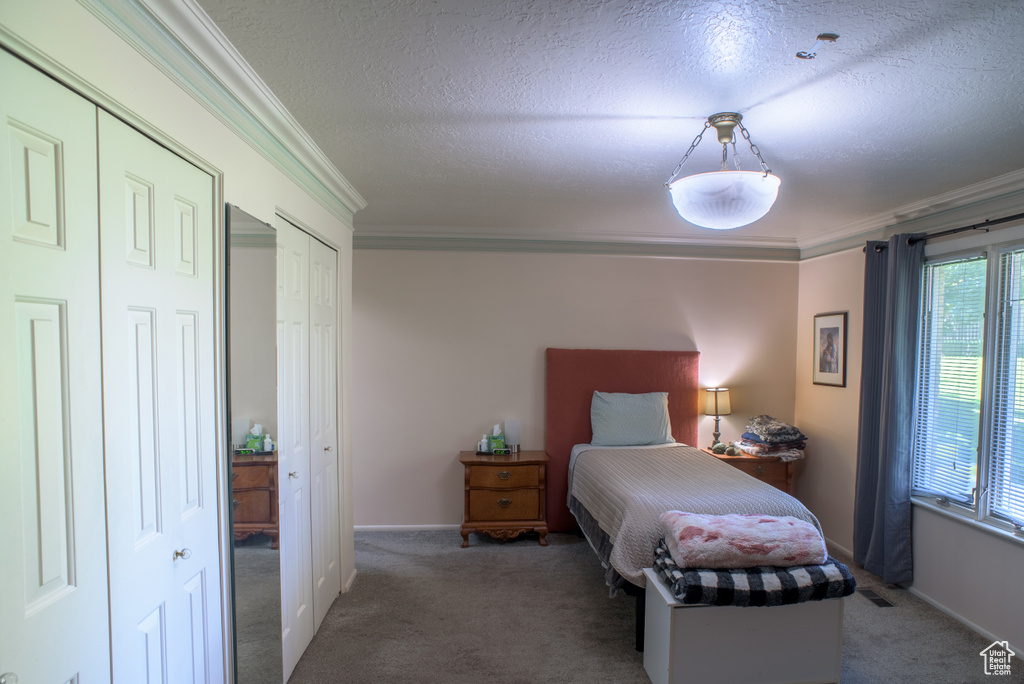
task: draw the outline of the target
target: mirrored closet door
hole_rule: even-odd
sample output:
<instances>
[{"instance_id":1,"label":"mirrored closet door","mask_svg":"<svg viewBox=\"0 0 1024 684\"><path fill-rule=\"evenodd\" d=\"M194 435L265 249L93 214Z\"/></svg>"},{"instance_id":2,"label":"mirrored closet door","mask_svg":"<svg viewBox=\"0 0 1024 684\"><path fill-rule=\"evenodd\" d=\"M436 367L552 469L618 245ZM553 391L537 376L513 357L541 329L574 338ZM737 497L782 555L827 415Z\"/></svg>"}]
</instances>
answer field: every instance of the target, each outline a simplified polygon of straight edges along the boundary
<instances>
[{"instance_id":1,"label":"mirrored closet door","mask_svg":"<svg viewBox=\"0 0 1024 684\"><path fill-rule=\"evenodd\" d=\"M275 229L230 204L227 208L228 240L228 284L229 408L232 449L231 460L235 626L237 682L248 684L279 683L283 681L280 561L277 376L277 317L276 313L277 245Z\"/></svg>"},{"instance_id":2,"label":"mirrored closet door","mask_svg":"<svg viewBox=\"0 0 1024 684\"><path fill-rule=\"evenodd\" d=\"M231 472L233 497L235 624L237 680L244 684L286 681L340 591L340 489L338 407L338 252L279 215L273 228L234 206L228 206L228 289L230 417L233 451Z\"/></svg>"}]
</instances>

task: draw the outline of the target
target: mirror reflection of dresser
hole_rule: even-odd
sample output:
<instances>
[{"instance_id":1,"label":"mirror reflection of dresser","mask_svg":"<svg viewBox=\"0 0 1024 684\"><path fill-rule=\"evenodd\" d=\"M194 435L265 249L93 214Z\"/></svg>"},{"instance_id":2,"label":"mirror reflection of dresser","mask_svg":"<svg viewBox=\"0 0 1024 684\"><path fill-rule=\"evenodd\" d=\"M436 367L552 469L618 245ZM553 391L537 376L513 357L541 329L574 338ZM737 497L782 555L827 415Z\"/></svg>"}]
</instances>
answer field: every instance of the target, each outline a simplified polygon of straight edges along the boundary
<instances>
[{"instance_id":1,"label":"mirror reflection of dresser","mask_svg":"<svg viewBox=\"0 0 1024 684\"><path fill-rule=\"evenodd\" d=\"M271 539L270 548L279 549L278 496L277 471L277 451L268 453L240 454L236 452L232 458L232 492L234 540L238 542L259 534L267 535Z\"/></svg>"}]
</instances>

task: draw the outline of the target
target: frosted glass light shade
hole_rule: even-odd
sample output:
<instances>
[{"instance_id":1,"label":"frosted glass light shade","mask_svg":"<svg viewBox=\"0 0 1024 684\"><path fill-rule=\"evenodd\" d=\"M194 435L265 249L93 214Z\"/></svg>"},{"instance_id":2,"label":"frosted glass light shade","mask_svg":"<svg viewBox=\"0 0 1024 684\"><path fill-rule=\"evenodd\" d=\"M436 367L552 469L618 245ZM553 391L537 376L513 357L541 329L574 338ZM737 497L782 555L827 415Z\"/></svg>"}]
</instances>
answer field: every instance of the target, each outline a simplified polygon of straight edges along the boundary
<instances>
[{"instance_id":1,"label":"frosted glass light shade","mask_svg":"<svg viewBox=\"0 0 1024 684\"><path fill-rule=\"evenodd\" d=\"M520 420L517 418L505 418L505 443L509 446L519 446L521 439L521 433Z\"/></svg>"},{"instance_id":2,"label":"frosted glass light shade","mask_svg":"<svg viewBox=\"0 0 1024 684\"><path fill-rule=\"evenodd\" d=\"M756 221L768 212L776 200L781 179L772 174L766 175L758 171L716 171L679 178L669 185L672 200L678 212L686 221L702 227L721 230L737 228Z\"/></svg>"}]
</instances>

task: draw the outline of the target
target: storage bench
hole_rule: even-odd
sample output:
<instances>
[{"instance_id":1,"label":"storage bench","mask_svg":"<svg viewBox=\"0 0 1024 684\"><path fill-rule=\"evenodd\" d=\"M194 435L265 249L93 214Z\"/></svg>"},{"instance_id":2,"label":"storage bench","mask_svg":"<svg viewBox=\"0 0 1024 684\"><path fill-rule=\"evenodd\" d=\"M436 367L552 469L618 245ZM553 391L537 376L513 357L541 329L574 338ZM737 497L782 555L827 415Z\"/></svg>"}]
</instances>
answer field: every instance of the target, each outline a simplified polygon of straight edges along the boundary
<instances>
[{"instance_id":1,"label":"storage bench","mask_svg":"<svg viewBox=\"0 0 1024 684\"><path fill-rule=\"evenodd\" d=\"M644 666L653 684L734 684L741 682L764 684L805 684L839 681L842 649L843 599L832 599L769 607L749 607L686 605L678 602L652 568L645 568L646 587Z\"/></svg>"}]
</instances>

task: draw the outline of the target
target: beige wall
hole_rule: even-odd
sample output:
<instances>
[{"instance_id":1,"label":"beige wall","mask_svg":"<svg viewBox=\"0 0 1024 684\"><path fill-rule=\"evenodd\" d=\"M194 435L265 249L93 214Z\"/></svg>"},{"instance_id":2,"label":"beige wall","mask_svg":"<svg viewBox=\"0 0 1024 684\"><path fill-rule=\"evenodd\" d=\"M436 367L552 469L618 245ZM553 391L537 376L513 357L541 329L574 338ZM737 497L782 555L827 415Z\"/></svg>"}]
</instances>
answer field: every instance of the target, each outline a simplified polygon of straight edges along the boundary
<instances>
[{"instance_id":1,"label":"beige wall","mask_svg":"<svg viewBox=\"0 0 1024 684\"><path fill-rule=\"evenodd\" d=\"M355 394L355 525L450 525L462 522L463 474L456 453L474 448L482 433L509 417L521 418L524 450L544 448L544 349L548 347L700 350L702 385L731 387L735 414L722 419L723 438L737 438L750 414L769 413L787 421L793 419L797 264L552 254L459 253L358 250L354 258ZM700 417L700 444L710 443L714 419Z\"/></svg>"},{"instance_id":2,"label":"beige wall","mask_svg":"<svg viewBox=\"0 0 1024 684\"><path fill-rule=\"evenodd\" d=\"M863 285L864 255L860 248L800 262L796 350L796 390L795 423L808 437L807 455L796 480L796 494L818 518L829 541L847 550L852 550L853 503L855 484L863 319ZM845 388L812 384L813 322L815 314L848 311L847 345L847 383Z\"/></svg>"},{"instance_id":3,"label":"beige wall","mask_svg":"<svg viewBox=\"0 0 1024 684\"><path fill-rule=\"evenodd\" d=\"M251 424L259 422L274 441L278 440L277 419L277 369L276 290L275 286L276 250L272 241L268 247L244 247L234 244L230 245L229 294L230 355L230 405L232 420L244 418Z\"/></svg>"},{"instance_id":4,"label":"beige wall","mask_svg":"<svg viewBox=\"0 0 1024 684\"><path fill-rule=\"evenodd\" d=\"M1021 570L1024 566L1024 546L1017 540L980 530L963 522L915 504L913 519L914 592L994 640L1007 640L1019 655L1024 647L1024 586L1021 582ZM1021 661L1015 660L1013 666L1016 673L1021 666Z\"/></svg>"},{"instance_id":5,"label":"beige wall","mask_svg":"<svg viewBox=\"0 0 1024 684\"><path fill-rule=\"evenodd\" d=\"M806 462L797 482L797 496L817 515L830 542L852 551L854 496L855 492L863 318L863 284L864 256L861 248L801 262L800 271L797 351L796 422L809 438ZM914 581L910 588L917 594L991 638L1009 641L1014 647L1024 647L1024 592L1016 574L1000 570L1024 567L1024 545L919 506L915 504L913 523ZM811 384L811 347L813 339L813 316L817 313L849 310L847 388L836 388Z\"/></svg>"}]
</instances>

